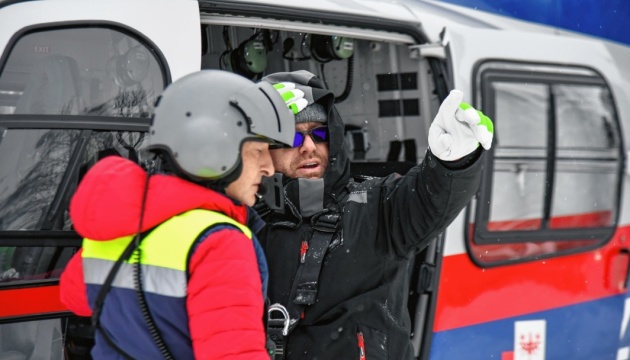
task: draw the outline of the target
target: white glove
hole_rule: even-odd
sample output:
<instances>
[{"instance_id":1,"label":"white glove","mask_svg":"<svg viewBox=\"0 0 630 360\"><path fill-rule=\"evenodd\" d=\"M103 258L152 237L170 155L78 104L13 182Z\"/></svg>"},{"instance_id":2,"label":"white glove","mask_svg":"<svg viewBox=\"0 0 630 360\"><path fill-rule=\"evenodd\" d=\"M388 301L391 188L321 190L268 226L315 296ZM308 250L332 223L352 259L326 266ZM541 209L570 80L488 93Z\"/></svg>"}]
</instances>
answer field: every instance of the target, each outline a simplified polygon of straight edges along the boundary
<instances>
[{"instance_id":1,"label":"white glove","mask_svg":"<svg viewBox=\"0 0 630 360\"><path fill-rule=\"evenodd\" d=\"M296 88L295 84L290 82L283 82L272 85L280 94L287 105L288 108L291 109L294 115L298 114L301 111L308 105L308 100L304 98L305 95L303 91Z\"/></svg>"},{"instance_id":2,"label":"white glove","mask_svg":"<svg viewBox=\"0 0 630 360\"><path fill-rule=\"evenodd\" d=\"M463 93L458 90L452 90L440 107L438 112L429 129L428 142L432 153L441 160L448 161L454 161L460 159L476 150L480 144L487 150L490 149L493 137L493 124L491 120L480 111L474 109L471 105L461 102L463 98Z\"/></svg>"}]
</instances>

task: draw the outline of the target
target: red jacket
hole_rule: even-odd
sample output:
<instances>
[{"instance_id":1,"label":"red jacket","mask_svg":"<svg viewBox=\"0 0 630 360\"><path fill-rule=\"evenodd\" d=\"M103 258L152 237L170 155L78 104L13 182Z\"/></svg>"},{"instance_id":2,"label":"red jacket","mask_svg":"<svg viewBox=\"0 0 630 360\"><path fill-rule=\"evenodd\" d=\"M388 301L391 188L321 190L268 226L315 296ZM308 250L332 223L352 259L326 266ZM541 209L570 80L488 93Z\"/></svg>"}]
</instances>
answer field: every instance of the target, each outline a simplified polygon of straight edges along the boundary
<instances>
[{"instance_id":1,"label":"red jacket","mask_svg":"<svg viewBox=\"0 0 630 360\"><path fill-rule=\"evenodd\" d=\"M265 346L265 336L262 319L263 313L263 299L260 274L252 240L238 231L226 229L212 233L196 247L189 263L189 279L186 306L190 335L195 358L220 359L269 359ZM137 164L119 157L107 157L96 164L85 176L71 201L70 213L75 229L82 237L104 241L134 234L138 231L139 218L146 178L146 174ZM150 229L175 215L194 209L206 209L220 212L243 224L247 223L247 208L242 205L236 205L228 198L213 191L173 176L160 174L151 176L144 208L143 231ZM72 258L61 277L61 300L71 311L81 316L91 316L92 310L88 302L83 274L81 252Z\"/></svg>"}]
</instances>

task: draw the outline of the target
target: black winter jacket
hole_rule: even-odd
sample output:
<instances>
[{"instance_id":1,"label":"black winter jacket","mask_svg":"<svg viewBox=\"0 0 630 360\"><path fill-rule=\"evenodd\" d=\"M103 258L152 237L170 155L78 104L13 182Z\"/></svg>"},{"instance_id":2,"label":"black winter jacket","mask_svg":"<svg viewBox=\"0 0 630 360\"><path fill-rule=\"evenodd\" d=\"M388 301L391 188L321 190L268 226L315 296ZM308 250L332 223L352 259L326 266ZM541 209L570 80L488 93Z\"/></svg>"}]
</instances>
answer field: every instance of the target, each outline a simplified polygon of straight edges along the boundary
<instances>
[{"instance_id":1,"label":"black winter jacket","mask_svg":"<svg viewBox=\"0 0 630 360\"><path fill-rule=\"evenodd\" d=\"M328 211L341 213L341 225L333 237L325 256L318 282L317 302L305 308L303 317L289 335L285 351L288 359L360 359L359 337L363 339L366 358L370 360L386 359L397 360L414 358L410 337L410 319L407 309L409 261L447 226L470 200L479 185L481 169L480 157L462 170L449 170L428 151L423 162L409 171L405 176L394 174L357 183L350 178L349 161L343 149L343 124L332 103L332 96L327 92L321 92L322 84L308 72L274 74L264 79L271 82L288 81L310 86L313 94L312 100L325 104L329 110L328 124L331 137L329 143L329 164L322 186L315 181L302 179L284 179L286 208L284 212L273 212L265 217L268 224L260 236L268 261L270 273L269 296L271 304L280 303L286 306L292 301L289 297L300 262L300 253L303 239L310 239L312 217ZM324 191L323 196L319 196L313 191Z\"/></svg>"}]
</instances>

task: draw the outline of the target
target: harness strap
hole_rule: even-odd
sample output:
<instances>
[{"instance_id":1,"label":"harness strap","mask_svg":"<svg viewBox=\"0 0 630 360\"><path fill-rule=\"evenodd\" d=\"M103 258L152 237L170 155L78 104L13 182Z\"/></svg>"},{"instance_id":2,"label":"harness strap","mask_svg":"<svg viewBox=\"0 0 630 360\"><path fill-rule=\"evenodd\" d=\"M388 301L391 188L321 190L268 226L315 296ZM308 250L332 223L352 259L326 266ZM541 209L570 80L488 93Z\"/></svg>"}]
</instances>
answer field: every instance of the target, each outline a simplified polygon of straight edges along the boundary
<instances>
[{"instance_id":1,"label":"harness strap","mask_svg":"<svg viewBox=\"0 0 630 360\"><path fill-rule=\"evenodd\" d=\"M100 319L101 314L106 297L111 289L114 280L121 266L125 260L129 259L131 255L137 248L142 241L154 228L152 228L137 235L137 237L132 239L121 255L117 260L112 267L100 289L95 300L95 304L91 318L91 323L95 330L100 331L103 337L109 345L113 348L122 356L126 359L133 359L133 357L116 345L105 329L101 328Z\"/></svg>"},{"instance_id":2,"label":"harness strap","mask_svg":"<svg viewBox=\"0 0 630 360\"><path fill-rule=\"evenodd\" d=\"M287 336L297 325L307 307L315 303L317 298L318 282L324 257L328 248L337 229L340 217L340 213L324 213L311 219L313 233L308 243L308 247L298 268L289 297L292 301L286 308L280 304L271 305L268 311L267 322L267 335L275 344L275 349L269 350L273 360L282 360L285 356L285 349ZM276 313L281 314L279 318Z\"/></svg>"}]
</instances>

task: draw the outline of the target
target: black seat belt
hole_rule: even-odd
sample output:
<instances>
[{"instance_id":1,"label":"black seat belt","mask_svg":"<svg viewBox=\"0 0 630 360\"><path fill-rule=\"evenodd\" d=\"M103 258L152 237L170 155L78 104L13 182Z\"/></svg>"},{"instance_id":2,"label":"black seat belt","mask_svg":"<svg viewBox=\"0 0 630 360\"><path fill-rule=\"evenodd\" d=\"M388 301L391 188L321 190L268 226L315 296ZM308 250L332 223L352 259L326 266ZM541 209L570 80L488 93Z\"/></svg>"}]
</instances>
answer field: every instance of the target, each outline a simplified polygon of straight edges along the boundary
<instances>
[{"instance_id":1,"label":"black seat belt","mask_svg":"<svg viewBox=\"0 0 630 360\"><path fill-rule=\"evenodd\" d=\"M289 297L291 301L286 308L280 304L274 304L269 307L267 319L267 335L275 345L275 349L270 349L270 354L274 360L281 360L285 358L286 339L289 333L296 327L306 308L316 302L318 287L318 281L324 257L338 226L340 214L335 212L321 214L312 218L311 223L313 233L308 243L308 248L302 257ZM279 318L277 312L281 314Z\"/></svg>"}]
</instances>

